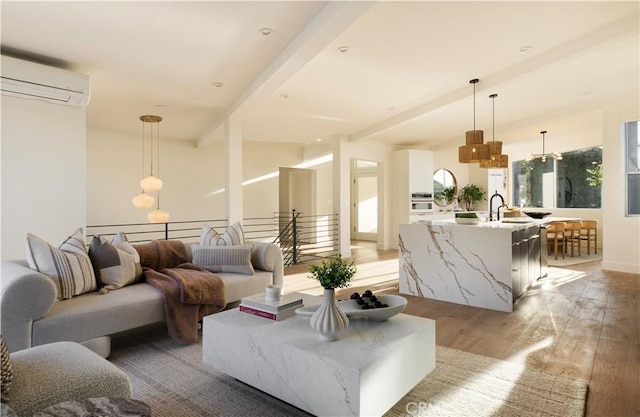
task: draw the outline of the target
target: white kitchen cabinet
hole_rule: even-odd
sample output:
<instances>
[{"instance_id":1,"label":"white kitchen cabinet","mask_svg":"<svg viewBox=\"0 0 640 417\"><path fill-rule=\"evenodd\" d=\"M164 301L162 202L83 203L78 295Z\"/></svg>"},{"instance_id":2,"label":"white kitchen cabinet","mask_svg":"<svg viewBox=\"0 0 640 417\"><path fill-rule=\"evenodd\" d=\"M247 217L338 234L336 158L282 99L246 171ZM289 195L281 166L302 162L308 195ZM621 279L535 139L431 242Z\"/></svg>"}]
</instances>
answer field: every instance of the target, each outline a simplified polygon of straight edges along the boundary
<instances>
[{"instance_id":1,"label":"white kitchen cabinet","mask_svg":"<svg viewBox=\"0 0 640 417\"><path fill-rule=\"evenodd\" d=\"M394 152L394 175L396 175L398 186L405 190L409 199L411 193L420 192L433 193L433 151L408 149Z\"/></svg>"},{"instance_id":2,"label":"white kitchen cabinet","mask_svg":"<svg viewBox=\"0 0 640 417\"><path fill-rule=\"evenodd\" d=\"M433 154L431 151L415 150L407 150L408 156L408 173L409 193L433 193Z\"/></svg>"},{"instance_id":3,"label":"white kitchen cabinet","mask_svg":"<svg viewBox=\"0 0 640 417\"><path fill-rule=\"evenodd\" d=\"M392 157L392 186L391 195L393 203L393 225L392 233L393 239L392 243L393 247L397 247L398 228L398 224L405 223L410 223L410 207L411 193L419 192L426 193L433 193L433 152L424 150L407 149L393 152Z\"/></svg>"}]
</instances>

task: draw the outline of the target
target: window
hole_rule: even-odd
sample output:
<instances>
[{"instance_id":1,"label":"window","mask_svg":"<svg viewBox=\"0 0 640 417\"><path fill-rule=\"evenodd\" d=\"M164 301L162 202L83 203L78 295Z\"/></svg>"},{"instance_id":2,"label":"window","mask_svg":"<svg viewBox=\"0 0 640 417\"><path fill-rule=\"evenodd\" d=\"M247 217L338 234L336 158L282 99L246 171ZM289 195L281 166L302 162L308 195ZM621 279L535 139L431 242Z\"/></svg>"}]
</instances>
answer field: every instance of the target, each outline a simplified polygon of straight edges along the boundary
<instances>
[{"instance_id":1,"label":"window","mask_svg":"<svg viewBox=\"0 0 640 417\"><path fill-rule=\"evenodd\" d=\"M640 215L640 141L638 133L638 121L625 123L624 128L626 158L626 188L627 192L626 213L627 216L636 216Z\"/></svg>"},{"instance_id":2,"label":"window","mask_svg":"<svg viewBox=\"0 0 640 417\"><path fill-rule=\"evenodd\" d=\"M557 161L557 166L558 172L556 181L557 193L556 208L601 208L602 163L602 147L592 148L565 153L562 160Z\"/></svg>"},{"instance_id":3,"label":"window","mask_svg":"<svg viewBox=\"0 0 640 417\"><path fill-rule=\"evenodd\" d=\"M513 166L513 200L515 205L522 207L560 208L601 208L602 162L602 147L595 147L563 153L561 160L556 160L549 156L544 163L540 158L529 161L514 161Z\"/></svg>"}]
</instances>

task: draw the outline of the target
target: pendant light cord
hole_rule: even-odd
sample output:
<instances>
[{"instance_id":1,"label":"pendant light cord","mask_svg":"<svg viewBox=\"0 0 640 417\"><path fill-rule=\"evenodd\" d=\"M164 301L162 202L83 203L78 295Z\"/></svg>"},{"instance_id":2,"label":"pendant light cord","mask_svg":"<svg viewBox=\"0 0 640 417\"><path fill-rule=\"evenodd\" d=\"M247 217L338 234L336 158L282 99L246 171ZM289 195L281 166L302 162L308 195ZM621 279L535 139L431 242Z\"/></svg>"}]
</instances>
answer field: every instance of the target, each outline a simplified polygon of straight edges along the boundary
<instances>
[{"instance_id":1,"label":"pendant light cord","mask_svg":"<svg viewBox=\"0 0 640 417\"><path fill-rule=\"evenodd\" d=\"M495 141L495 96L497 95L493 94L492 97L492 113L493 111L492 118L492 141L496 142Z\"/></svg>"},{"instance_id":2,"label":"pendant light cord","mask_svg":"<svg viewBox=\"0 0 640 417\"><path fill-rule=\"evenodd\" d=\"M476 127L476 120L475 116L476 110L476 99L475 101L476 93L476 85L479 81L479 79L474 79L470 80L470 83L473 84L473 130L475 133ZM474 132L474 136L475 138L475 134Z\"/></svg>"}]
</instances>

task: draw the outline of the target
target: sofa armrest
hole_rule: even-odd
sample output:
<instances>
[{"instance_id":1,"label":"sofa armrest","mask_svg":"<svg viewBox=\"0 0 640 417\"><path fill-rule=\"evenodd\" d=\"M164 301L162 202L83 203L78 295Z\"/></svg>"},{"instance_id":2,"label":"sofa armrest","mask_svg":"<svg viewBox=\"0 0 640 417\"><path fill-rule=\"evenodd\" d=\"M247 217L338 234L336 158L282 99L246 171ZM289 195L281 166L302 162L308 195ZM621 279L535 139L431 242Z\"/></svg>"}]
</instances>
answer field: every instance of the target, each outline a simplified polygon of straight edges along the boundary
<instances>
[{"instance_id":1,"label":"sofa armrest","mask_svg":"<svg viewBox=\"0 0 640 417\"><path fill-rule=\"evenodd\" d=\"M251 260L253 267L261 270L268 271L273 273L273 285L279 285L283 287L284 281L284 271L282 251L278 245L272 243L255 241L247 242L253 246Z\"/></svg>"},{"instance_id":2,"label":"sofa armrest","mask_svg":"<svg viewBox=\"0 0 640 417\"><path fill-rule=\"evenodd\" d=\"M2 331L2 335L10 352L22 350L32 346L32 326L33 322L48 312L55 303L57 294L55 285L51 279L45 275L29 268L19 261L2 261L0 270L1 282L0 305L0 324Z\"/></svg>"}]
</instances>

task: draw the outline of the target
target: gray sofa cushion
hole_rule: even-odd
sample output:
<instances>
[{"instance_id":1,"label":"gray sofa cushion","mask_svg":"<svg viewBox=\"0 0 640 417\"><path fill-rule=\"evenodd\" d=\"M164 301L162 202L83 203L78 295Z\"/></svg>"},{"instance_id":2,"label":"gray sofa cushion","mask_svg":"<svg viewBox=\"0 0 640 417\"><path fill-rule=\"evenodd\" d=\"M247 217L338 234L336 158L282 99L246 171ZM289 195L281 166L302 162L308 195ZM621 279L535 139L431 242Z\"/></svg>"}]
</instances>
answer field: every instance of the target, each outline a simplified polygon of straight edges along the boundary
<instances>
[{"instance_id":1,"label":"gray sofa cushion","mask_svg":"<svg viewBox=\"0 0 640 417\"><path fill-rule=\"evenodd\" d=\"M101 295L97 292L87 293L82 296L56 302L50 310L41 318L33 323L33 346L61 340L69 340L79 342L158 322L165 321L164 308L164 300L161 292L147 283L136 283L106 294Z\"/></svg>"}]
</instances>

